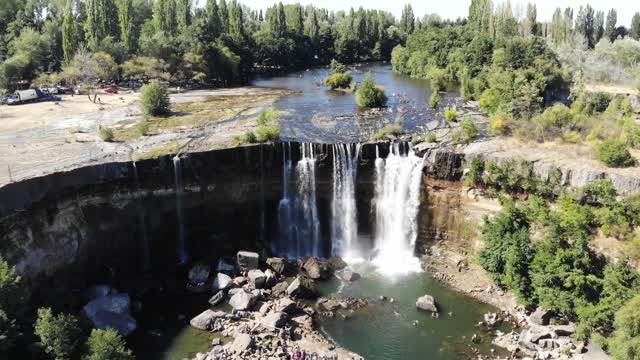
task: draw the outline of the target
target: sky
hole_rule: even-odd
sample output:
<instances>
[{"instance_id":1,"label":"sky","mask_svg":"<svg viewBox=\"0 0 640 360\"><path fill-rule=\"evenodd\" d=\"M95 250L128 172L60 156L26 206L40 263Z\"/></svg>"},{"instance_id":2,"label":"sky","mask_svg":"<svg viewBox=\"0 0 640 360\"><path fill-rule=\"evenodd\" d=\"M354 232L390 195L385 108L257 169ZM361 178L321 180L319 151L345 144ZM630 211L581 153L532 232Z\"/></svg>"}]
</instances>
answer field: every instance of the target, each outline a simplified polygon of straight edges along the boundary
<instances>
[{"instance_id":1,"label":"sky","mask_svg":"<svg viewBox=\"0 0 640 360\"><path fill-rule=\"evenodd\" d=\"M399 1L381 0L315 0L311 1L305 0L282 0L283 3L299 3L303 5L312 4L317 7L322 7L331 10L347 10L351 7L357 8L361 6L365 8L386 10L399 17L404 3L410 3L417 18L425 14L437 14L444 18L454 19L458 17L464 17L468 14L468 10L471 0L438 0L434 1L422 0L403 0ZM617 9L618 25L629 26L632 17L635 12L640 12L640 1L635 0L582 0L531 0L537 7L538 21L546 21L551 19L553 13L558 6L564 9L569 6L575 8L576 15L580 5L592 4L593 9L607 11L612 8ZM276 0L238 0L253 9L265 9L273 4ZM514 11L520 3L522 9L526 8L526 2L520 2L516 0L511 0ZM499 0L494 0L498 4Z\"/></svg>"}]
</instances>

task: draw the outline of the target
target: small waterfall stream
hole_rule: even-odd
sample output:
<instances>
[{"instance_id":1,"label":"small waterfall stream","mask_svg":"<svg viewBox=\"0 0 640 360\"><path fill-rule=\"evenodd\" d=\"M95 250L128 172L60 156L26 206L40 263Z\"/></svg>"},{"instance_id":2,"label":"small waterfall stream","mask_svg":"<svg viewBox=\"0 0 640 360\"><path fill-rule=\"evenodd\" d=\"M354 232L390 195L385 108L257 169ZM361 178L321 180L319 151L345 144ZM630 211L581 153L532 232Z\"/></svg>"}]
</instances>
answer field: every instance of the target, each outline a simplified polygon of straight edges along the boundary
<instances>
[{"instance_id":1,"label":"small waterfall stream","mask_svg":"<svg viewBox=\"0 0 640 360\"><path fill-rule=\"evenodd\" d=\"M181 163L180 157L177 154L173 159L176 194L176 210L177 232L177 259L179 264L186 264L188 261L188 248L186 242L186 230L184 222L183 195L184 190L182 178Z\"/></svg>"},{"instance_id":2,"label":"small waterfall stream","mask_svg":"<svg viewBox=\"0 0 640 360\"><path fill-rule=\"evenodd\" d=\"M358 230L356 197L355 195L358 160L360 149L360 144L333 144L333 195L331 207L332 211L331 231L332 249L332 254L341 256L347 259L362 259L362 254L358 246Z\"/></svg>"},{"instance_id":3,"label":"small waterfall stream","mask_svg":"<svg viewBox=\"0 0 640 360\"><path fill-rule=\"evenodd\" d=\"M141 199L139 199L136 204L136 210L138 217L139 225L143 239L143 267L144 271L151 271L151 265L150 242L147 229L146 218L146 212ZM137 191L140 191L140 184L138 172L136 163L134 160L132 163L133 169L136 188Z\"/></svg>"}]
</instances>

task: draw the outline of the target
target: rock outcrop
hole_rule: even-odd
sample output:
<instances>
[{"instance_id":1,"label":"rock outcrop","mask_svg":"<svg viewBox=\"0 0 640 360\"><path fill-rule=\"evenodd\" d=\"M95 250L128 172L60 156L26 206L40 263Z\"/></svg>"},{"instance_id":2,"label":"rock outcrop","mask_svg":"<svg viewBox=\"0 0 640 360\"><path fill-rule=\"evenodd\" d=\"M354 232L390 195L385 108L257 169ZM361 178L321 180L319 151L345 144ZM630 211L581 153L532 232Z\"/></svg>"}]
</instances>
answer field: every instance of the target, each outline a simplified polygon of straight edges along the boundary
<instances>
[{"instance_id":1,"label":"rock outcrop","mask_svg":"<svg viewBox=\"0 0 640 360\"><path fill-rule=\"evenodd\" d=\"M421 310L437 313L438 309L434 298L430 295L425 295L417 299L416 303L416 307Z\"/></svg>"}]
</instances>

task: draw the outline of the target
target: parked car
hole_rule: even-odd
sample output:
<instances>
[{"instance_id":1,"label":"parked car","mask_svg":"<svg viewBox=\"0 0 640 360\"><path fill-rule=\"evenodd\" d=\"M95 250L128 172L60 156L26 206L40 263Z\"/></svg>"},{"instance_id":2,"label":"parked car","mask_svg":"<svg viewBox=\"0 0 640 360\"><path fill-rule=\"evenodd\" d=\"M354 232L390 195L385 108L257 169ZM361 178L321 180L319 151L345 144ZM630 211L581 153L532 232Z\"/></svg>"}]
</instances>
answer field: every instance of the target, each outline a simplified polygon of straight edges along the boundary
<instances>
[{"instance_id":1,"label":"parked car","mask_svg":"<svg viewBox=\"0 0 640 360\"><path fill-rule=\"evenodd\" d=\"M116 94L118 93L117 89L116 89L112 87L106 87L108 88L104 88L103 91L105 93L112 94Z\"/></svg>"}]
</instances>

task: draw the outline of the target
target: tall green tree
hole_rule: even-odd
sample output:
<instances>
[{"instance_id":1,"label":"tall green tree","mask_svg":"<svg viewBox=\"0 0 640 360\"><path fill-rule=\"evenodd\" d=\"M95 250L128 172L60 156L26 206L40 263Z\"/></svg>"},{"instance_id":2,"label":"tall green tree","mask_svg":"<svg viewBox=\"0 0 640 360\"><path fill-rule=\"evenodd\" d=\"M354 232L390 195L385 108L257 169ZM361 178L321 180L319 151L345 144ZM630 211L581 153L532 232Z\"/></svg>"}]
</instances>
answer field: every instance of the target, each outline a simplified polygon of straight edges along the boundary
<instances>
[{"instance_id":1,"label":"tall green tree","mask_svg":"<svg viewBox=\"0 0 640 360\"><path fill-rule=\"evenodd\" d=\"M400 22L400 30L407 34L412 34L415 28L415 17L412 8L410 4L406 4L402 11Z\"/></svg>"},{"instance_id":2,"label":"tall green tree","mask_svg":"<svg viewBox=\"0 0 640 360\"><path fill-rule=\"evenodd\" d=\"M133 0L118 0L118 18L120 30L120 39L125 48L127 52L131 52L135 45L134 37L133 8Z\"/></svg>"},{"instance_id":3,"label":"tall green tree","mask_svg":"<svg viewBox=\"0 0 640 360\"><path fill-rule=\"evenodd\" d=\"M609 342L609 350L615 360L640 360L640 295L637 295L623 306L615 315L615 330L613 336Z\"/></svg>"},{"instance_id":4,"label":"tall green tree","mask_svg":"<svg viewBox=\"0 0 640 360\"><path fill-rule=\"evenodd\" d=\"M587 42L587 45L591 48L593 48L595 44L595 20L594 9L588 4L584 7L580 7L576 20L575 28L578 33L584 37Z\"/></svg>"},{"instance_id":5,"label":"tall green tree","mask_svg":"<svg viewBox=\"0 0 640 360\"><path fill-rule=\"evenodd\" d=\"M226 0L220 0L219 5L219 13L221 28L220 27L221 33L228 33L229 31L230 20L229 15L230 17L228 6Z\"/></svg>"},{"instance_id":6,"label":"tall green tree","mask_svg":"<svg viewBox=\"0 0 640 360\"><path fill-rule=\"evenodd\" d=\"M599 42L602 38L604 34L604 12L602 11L597 11L596 14L594 26L594 37L595 37L594 41L595 43Z\"/></svg>"},{"instance_id":7,"label":"tall green tree","mask_svg":"<svg viewBox=\"0 0 640 360\"><path fill-rule=\"evenodd\" d=\"M290 11L288 12L289 16L287 16L287 22L293 32L301 36L304 32L304 23L303 10L301 4L295 4L290 6Z\"/></svg>"},{"instance_id":8,"label":"tall green tree","mask_svg":"<svg viewBox=\"0 0 640 360\"><path fill-rule=\"evenodd\" d=\"M73 1L68 1L65 11L62 29L62 42L63 54L64 62L67 63L71 61L75 52L77 48L77 39L75 29L75 19L73 14L72 5Z\"/></svg>"},{"instance_id":9,"label":"tall green tree","mask_svg":"<svg viewBox=\"0 0 640 360\"><path fill-rule=\"evenodd\" d=\"M617 20L617 13L615 9L611 9L607 14L605 30L604 31L604 37L608 39L608 40L612 42L616 40L617 34L616 28Z\"/></svg>"},{"instance_id":10,"label":"tall green tree","mask_svg":"<svg viewBox=\"0 0 640 360\"><path fill-rule=\"evenodd\" d=\"M207 0L206 9L207 23L207 27L209 35L214 39L220 35L222 26L220 17L219 8L216 0Z\"/></svg>"},{"instance_id":11,"label":"tall green tree","mask_svg":"<svg viewBox=\"0 0 640 360\"><path fill-rule=\"evenodd\" d=\"M177 24L177 31L182 34L191 23L191 4L190 0L177 0L176 8Z\"/></svg>"},{"instance_id":12,"label":"tall green tree","mask_svg":"<svg viewBox=\"0 0 640 360\"><path fill-rule=\"evenodd\" d=\"M632 18L631 25L629 29L629 36L636 40L640 40L640 12L636 12L633 16Z\"/></svg>"},{"instance_id":13,"label":"tall green tree","mask_svg":"<svg viewBox=\"0 0 640 360\"><path fill-rule=\"evenodd\" d=\"M85 2L86 12L86 18L84 26L85 36L90 49L96 51L102 40L108 36L114 36L118 34L118 23L117 8L112 0L88 0Z\"/></svg>"},{"instance_id":14,"label":"tall green tree","mask_svg":"<svg viewBox=\"0 0 640 360\"><path fill-rule=\"evenodd\" d=\"M320 32L320 26L317 15L315 9L312 9L310 14L305 20L305 33L311 40L313 44L317 44L319 40Z\"/></svg>"},{"instance_id":15,"label":"tall green tree","mask_svg":"<svg viewBox=\"0 0 640 360\"><path fill-rule=\"evenodd\" d=\"M473 30L485 33L486 34L492 34L493 20L493 2L490 0L472 0L469 10L468 22Z\"/></svg>"}]
</instances>

